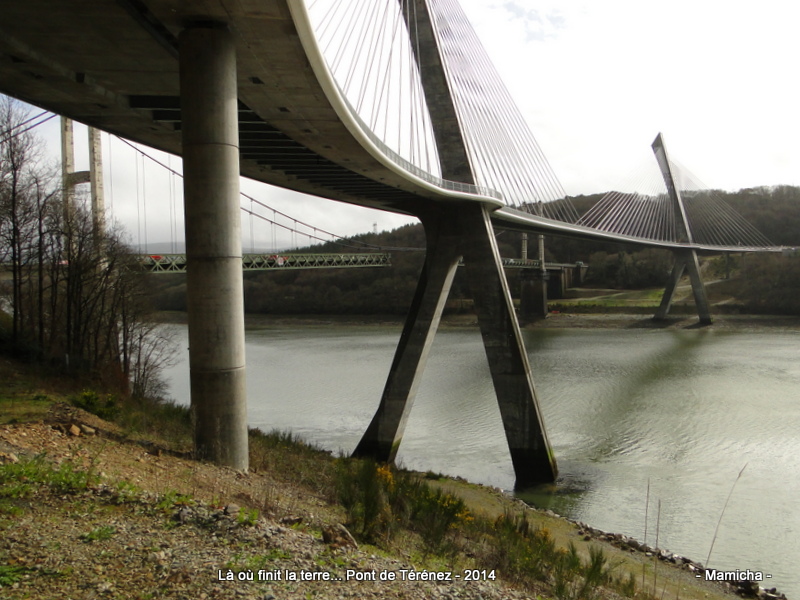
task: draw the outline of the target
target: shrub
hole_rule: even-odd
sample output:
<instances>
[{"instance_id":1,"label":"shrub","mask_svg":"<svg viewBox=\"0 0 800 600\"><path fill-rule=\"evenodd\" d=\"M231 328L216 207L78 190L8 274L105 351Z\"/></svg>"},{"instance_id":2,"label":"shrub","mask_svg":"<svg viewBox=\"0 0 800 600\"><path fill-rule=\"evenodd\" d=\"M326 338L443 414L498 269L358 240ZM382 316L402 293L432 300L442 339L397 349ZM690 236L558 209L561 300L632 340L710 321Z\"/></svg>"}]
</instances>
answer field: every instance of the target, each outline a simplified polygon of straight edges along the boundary
<instances>
[{"instance_id":1,"label":"shrub","mask_svg":"<svg viewBox=\"0 0 800 600\"><path fill-rule=\"evenodd\" d=\"M370 460L338 459L336 467L336 480L337 498L347 512L349 525L357 536L368 542L388 541L397 529L404 528L414 531L421 537L426 551L439 554L448 553L453 550L452 540L459 527L473 520L462 499L430 486L415 475L394 469L388 465L379 465Z\"/></svg>"},{"instance_id":2,"label":"shrub","mask_svg":"<svg viewBox=\"0 0 800 600\"><path fill-rule=\"evenodd\" d=\"M119 414L120 410L116 399L113 395L109 394L102 396L95 391L86 389L77 396L70 398L72 404L103 419L109 420L114 418Z\"/></svg>"}]
</instances>

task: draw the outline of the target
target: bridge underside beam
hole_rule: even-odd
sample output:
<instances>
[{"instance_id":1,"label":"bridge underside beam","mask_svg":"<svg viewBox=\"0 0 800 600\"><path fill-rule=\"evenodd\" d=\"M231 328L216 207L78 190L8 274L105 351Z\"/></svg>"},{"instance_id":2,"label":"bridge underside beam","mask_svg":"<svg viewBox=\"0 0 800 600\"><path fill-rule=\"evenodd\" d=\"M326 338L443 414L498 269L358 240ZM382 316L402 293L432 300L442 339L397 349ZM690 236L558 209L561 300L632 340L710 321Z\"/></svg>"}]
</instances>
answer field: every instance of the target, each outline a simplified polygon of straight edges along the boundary
<instances>
[{"instance_id":1,"label":"bridge underside beam","mask_svg":"<svg viewBox=\"0 0 800 600\"><path fill-rule=\"evenodd\" d=\"M557 469L542 419L526 353L487 209L478 205L451 206L421 216L428 241L428 255L395 357L379 408L355 451L355 456L371 456L378 460L391 462L395 458L428 354L460 256L464 257L465 271L474 302L515 473L517 488L555 480Z\"/></svg>"},{"instance_id":2,"label":"bridge underside beam","mask_svg":"<svg viewBox=\"0 0 800 600\"><path fill-rule=\"evenodd\" d=\"M678 284L684 273L688 271L700 323L706 325L712 323L710 308L705 287L700 274L698 257L695 250L681 250L674 253L675 257L673 268L659 307L653 319L664 320L670 310Z\"/></svg>"}]
</instances>

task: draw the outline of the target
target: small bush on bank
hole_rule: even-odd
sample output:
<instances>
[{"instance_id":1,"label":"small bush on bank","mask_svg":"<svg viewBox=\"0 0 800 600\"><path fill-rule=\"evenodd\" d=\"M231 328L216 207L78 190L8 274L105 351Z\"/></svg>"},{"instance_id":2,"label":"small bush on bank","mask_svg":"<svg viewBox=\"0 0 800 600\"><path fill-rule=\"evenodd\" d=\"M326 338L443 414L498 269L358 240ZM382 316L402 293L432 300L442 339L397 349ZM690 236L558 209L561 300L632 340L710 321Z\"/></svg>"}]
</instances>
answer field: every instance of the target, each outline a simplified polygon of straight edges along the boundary
<instances>
[{"instance_id":1,"label":"small bush on bank","mask_svg":"<svg viewBox=\"0 0 800 600\"><path fill-rule=\"evenodd\" d=\"M102 395L93 390L85 389L79 394L70 398L73 405L106 420L112 420L121 412L116 397L110 394Z\"/></svg>"},{"instance_id":2,"label":"small bush on bank","mask_svg":"<svg viewBox=\"0 0 800 600\"><path fill-rule=\"evenodd\" d=\"M494 520L472 515L461 498L434 488L417 474L397 470L390 466L377 464L373 461L341 458L336 461L335 481L337 501L345 508L350 529L360 540L389 549L396 545L395 539L408 545L409 533L415 538L425 557L442 557L449 561L466 561L457 553L467 551L472 560L488 573L502 573L504 579L524 585L547 585L557 600L593 600L600 597L609 589L629 597L637 595L632 576L614 578L602 548L590 546L588 559L582 558L573 544L565 548L559 547L547 529L532 526L524 510L517 514L508 513Z\"/></svg>"},{"instance_id":3,"label":"small bush on bank","mask_svg":"<svg viewBox=\"0 0 800 600\"><path fill-rule=\"evenodd\" d=\"M460 529L473 519L462 499L431 487L414 474L397 470L387 465L379 465L370 460L338 459L336 469L336 483L337 499L346 510L349 524L358 537L367 542L388 544L395 533L403 528L420 535L425 553L444 555L452 553L456 548L454 541Z\"/></svg>"}]
</instances>

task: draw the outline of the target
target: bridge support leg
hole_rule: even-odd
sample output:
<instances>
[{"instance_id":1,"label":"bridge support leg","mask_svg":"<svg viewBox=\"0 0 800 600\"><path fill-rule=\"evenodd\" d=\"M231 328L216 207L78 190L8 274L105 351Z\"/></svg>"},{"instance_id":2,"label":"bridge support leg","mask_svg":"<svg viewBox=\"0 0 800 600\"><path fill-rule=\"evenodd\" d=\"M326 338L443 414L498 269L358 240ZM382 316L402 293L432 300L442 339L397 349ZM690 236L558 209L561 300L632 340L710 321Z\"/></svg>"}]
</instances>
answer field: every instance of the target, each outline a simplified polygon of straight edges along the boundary
<instances>
[{"instance_id":1,"label":"bridge support leg","mask_svg":"<svg viewBox=\"0 0 800 600\"><path fill-rule=\"evenodd\" d=\"M368 428L354 452L354 456L370 456L381 462L394 462L403 435L406 422L415 398L417 388L460 259L459 244L453 222L434 213L420 218L425 228L427 247L426 259L395 355L379 407Z\"/></svg>"},{"instance_id":2,"label":"bridge support leg","mask_svg":"<svg viewBox=\"0 0 800 600\"><path fill-rule=\"evenodd\" d=\"M521 488L534 484L554 481L557 475L557 466L546 432L531 374L530 366L494 235L487 207L478 205L459 207L458 213L466 275L475 306L514 469L516 477L516 487Z\"/></svg>"},{"instance_id":3,"label":"bridge support leg","mask_svg":"<svg viewBox=\"0 0 800 600\"><path fill-rule=\"evenodd\" d=\"M354 453L358 456L371 456L381 461L394 461L417 387L450 287L460 256L464 256L466 271L474 302L515 473L517 487L553 481L557 474L556 464L544 427L526 353L487 209L479 205L468 205L444 208L434 216L422 217L428 241L428 254L409 316L406 322L379 408Z\"/></svg>"},{"instance_id":4,"label":"bridge support leg","mask_svg":"<svg viewBox=\"0 0 800 600\"><path fill-rule=\"evenodd\" d=\"M700 323L705 325L713 323L705 287L700 274L698 257L695 250L684 250L675 252L675 259L673 269L659 307L653 318L657 320L665 320L671 307L678 284L684 273L688 270L696 306Z\"/></svg>"},{"instance_id":5,"label":"bridge support leg","mask_svg":"<svg viewBox=\"0 0 800 600\"><path fill-rule=\"evenodd\" d=\"M187 264L187 298L192 412L195 423L195 446L198 457L242 470L248 469L248 446L245 371L242 258L239 206L239 172L236 58L232 36L225 26L205 22L185 29L180 36L180 74Z\"/></svg>"}]
</instances>

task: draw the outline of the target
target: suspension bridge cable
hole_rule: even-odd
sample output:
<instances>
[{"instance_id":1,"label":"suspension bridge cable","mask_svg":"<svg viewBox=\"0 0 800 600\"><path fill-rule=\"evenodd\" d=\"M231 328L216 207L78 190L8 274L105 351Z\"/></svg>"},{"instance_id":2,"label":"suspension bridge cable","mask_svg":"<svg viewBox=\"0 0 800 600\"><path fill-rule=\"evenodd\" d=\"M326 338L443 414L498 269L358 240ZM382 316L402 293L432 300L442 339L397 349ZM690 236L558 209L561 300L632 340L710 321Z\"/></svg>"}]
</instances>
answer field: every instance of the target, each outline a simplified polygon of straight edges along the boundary
<instances>
[{"instance_id":1,"label":"suspension bridge cable","mask_svg":"<svg viewBox=\"0 0 800 600\"><path fill-rule=\"evenodd\" d=\"M25 120L13 125L9 128L4 131L0 132L0 137L4 136L32 121L47 114L48 111L42 111L42 112Z\"/></svg>"},{"instance_id":2,"label":"suspension bridge cable","mask_svg":"<svg viewBox=\"0 0 800 600\"><path fill-rule=\"evenodd\" d=\"M42 112L25 120L13 125L9 128L4 131L0 132L0 137L6 136L15 130L47 114L49 111L42 111Z\"/></svg>"},{"instance_id":3,"label":"suspension bridge cable","mask_svg":"<svg viewBox=\"0 0 800 600\"><path fill-rule=\"evenodd\" d=\"M134 156L134 159L136 171L136 194L137 216L137 242L140 249L142 245L141 242L141 218L140 201L139 178L139 160L137 156Z\"/></svg>"},{"instance_id":4,"label":"suspension bridge cable","mask_svg":"<svg viewBox=\"0 0 800 600\"><path fill-rule=\"evenodd\" d=\"M142 156L142 200L143 214L144 236L145 249L149 248L148 237L147 208L146 174L146 165L144 156Z\"/></svg>"},{"instance_id":5,"label":"suspension bridge cable","mask_svg":"<svg viewBox=\"0 0 800 600\"><path fill-rule=\"evenodd\" d=\"M26 123L30 122L33 119L29 119L23 123L15 125L3 132L0 136L8 136L1 140L0 139L0 144L4 144L41 125L58 116L57 114L52 114L40 121L29 126L24 129L11 133ZM44 112L34 118L37 118L42 114L46 114L46 110Z\"/></svg>"},{"instance_id":6,"label":"suspension bridge cable","mask_svg":"<svg viewBox=\"0 0 800 600\"><path fill-rule=\"evenodd\" d=\"M424 250L424 248L410 247L389 247L372 244L333 233L314 226L276 209L248 194L240 192L241 196L253 202L257 205L268 210L272 210L274 214L310 229L315 229L326 235L329 235L339 240L345 240L354 247L360 247L365 249L399 251L417 251ZM135 145L123 138L117 137L117 139L130 147L141 155L143 159L146 158L165 169L179 178L183 178L183 175L157 159L142 150ZM137 214L139 209L138 183L137 185ZM279 223L273 221L277 226L285 227ZM246 208L239 206L243 211L248 212ZM138 181L138 159L137 162L137 183ZM326 243L328 240L321 239Z\"/></svg>"}]
</instances>

